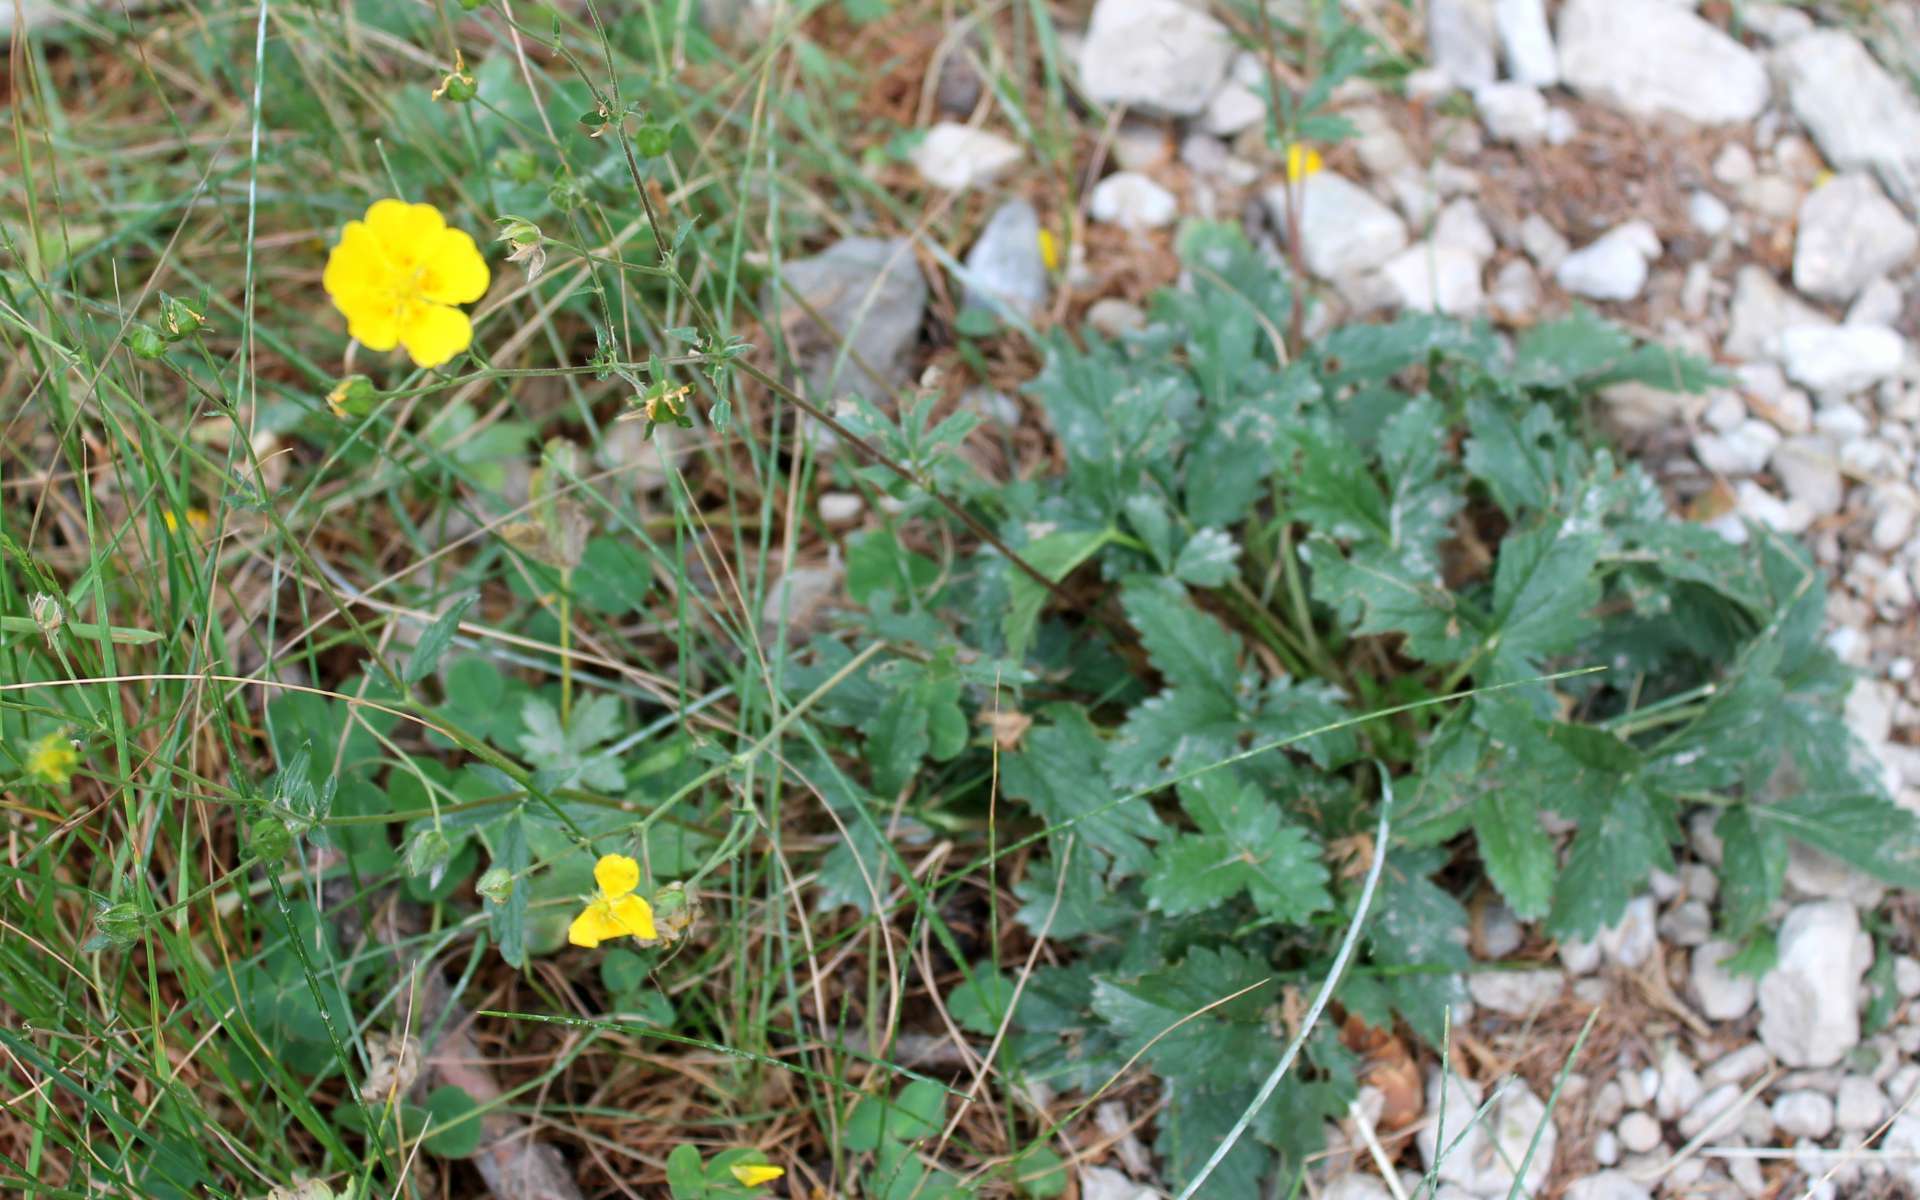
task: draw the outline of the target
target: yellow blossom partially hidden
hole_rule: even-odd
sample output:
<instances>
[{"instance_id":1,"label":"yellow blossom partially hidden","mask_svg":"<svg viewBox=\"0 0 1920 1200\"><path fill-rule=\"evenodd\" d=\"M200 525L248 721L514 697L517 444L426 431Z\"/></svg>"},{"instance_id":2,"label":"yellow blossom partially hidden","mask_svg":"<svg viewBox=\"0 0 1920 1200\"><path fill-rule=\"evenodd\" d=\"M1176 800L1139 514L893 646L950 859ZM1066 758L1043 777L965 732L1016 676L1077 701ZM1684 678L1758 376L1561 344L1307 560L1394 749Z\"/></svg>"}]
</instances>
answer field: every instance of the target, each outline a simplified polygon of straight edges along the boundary
<instances>
[{"instance_id":1,"label":"yellow blossom partially hidden","mask_svg":"<svg viewBox=\"0 0 1920 1200\"><path fill-rule=\"evenodd\" d=\"M570 944L592 948L604 941L626 936L652 941L658 938L651 907L645 899L633 894L639 882L640 873L638 861L625 855L609 854L601 857L593 870L599 891L569 927L568 935Z\"/></svg>"},{"instance_id":2,"label":"yellow blossom partially hidden","mask_svg":"<svg viewBox=\"0 0 1920 1200\"><path fill-rule=\"evenodd\" d=\"M749 1187L757 1187L781 1178L785 1173L784 1168L766 1164L737 1164L730 1167L731 1174L743 1185Z\"/></svg>"},{"instance_id":3,"label":"yellow blossom partially hidden","mask_svg":"<svg viewBox=\"0 0 1920 1200\"><path fill-rule=\"evenodd\" d=\"M1817 190L1823 187L1835 178L1835 174L1831 169L1822 168L1816 175L1813 181L1813 190Z\"/></svg>"},{"instance_id":4,"label":"yellow blossom partially hidden","mask_svg":"<svg viewBox=\"0 0 1920 1200\"><path fill-rule=\"evenodd\" d=\"M468 348L472 339L472 325L466 313L454 306L479 300L490 283L490 272L470 234L447 226L440 212L428 204L408 204L396 199L381 199L368 209L364 220L348 222L330 255L323 276L323 287L348 322L349 335L373 351L386 351L402 345L418 367L440 366Z\"/></svg>"},{"instance_id":5,"label":"yellow blossom partially hidden","mask_svg":"<svg viewBox=\"0 0 1920 1200\"><path fill-rule=\"evenodd\" d=\"M58 733L50 733L37 740L30 748L26 762L27 774L38 781L51 786L64 788L69 784L73 770L78 761L78 754L69 740Z\"/></svg>"},{"instance_id":6,"label":"yellow blossom partially hidden","mask_svg":"<svg viewBox=\"0 0 1920 1200\"><path fill-rule=\"evenodd\" d=\"M1286 171L1289 183L1297 183L1322 170L1324 165L1321 156L1317 150L1310 146L1295 143L1288 146Z\"/></svg>"},{"instance_id":7,"label":"yellow blossom partially hidden","mask_svg":"<svg viewBox=\"0 0 1920 1200\"><path fill-rule=\"evenodd\" d=\"M210 526L210 515L203 509L195 507L186 510L184 520L187 527L195 533L204 534ZM170 533L179 533L182 519L171 510L161 512L163 520Z\"/></svg>"},{"instance_id":8,"label":"yellow blossom partially hidden","mask_svg":"<svg viewBox=\"0 0 1920 1200\"><path fill-rule=\"evenodd\" d=\"M1041 256L1045 269L1050 272L1058 270L1060 261L1059 240L1051 230L1043 229L1038 232L1038 240Z\"/></svg>"}]
</instances>

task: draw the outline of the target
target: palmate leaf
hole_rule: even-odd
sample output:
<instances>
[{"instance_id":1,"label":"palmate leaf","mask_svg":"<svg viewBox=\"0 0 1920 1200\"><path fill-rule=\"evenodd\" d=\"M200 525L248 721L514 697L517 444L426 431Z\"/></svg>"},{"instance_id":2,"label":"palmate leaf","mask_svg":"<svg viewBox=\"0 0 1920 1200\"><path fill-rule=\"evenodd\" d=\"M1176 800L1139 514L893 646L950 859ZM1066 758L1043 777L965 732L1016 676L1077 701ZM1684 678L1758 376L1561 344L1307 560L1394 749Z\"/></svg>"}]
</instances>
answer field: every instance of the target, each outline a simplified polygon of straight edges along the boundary
<instances>
[{"instance_id":1,"label":"palmate leaf","mask_svg":"<svg viewBox=\"0 0 1920 1200\"><path fill-rule=\"evenodd\" d=\"M1199 611L1183 587L1168 579L1137 576L1125 581L1121 602L1129 620L1137 630L1153 664L1173 687L1203 690L1231 703L1238 692L1241 642L1214 618Z\"/></svg>"},{"instance_id":2,"label":"palmate leaf","mask_svg":"<svg viewBox=\"0 0 1920 1200\"><path fill-rule=\"evenodd\" d=\"M1406 654L1426 662L1458 661L1476 641L1472 633L1479 623L1468 606L1443 586L1437 576L1420 576L1407 571L1390 549L1368 546L1346 556L1333 541L1315 536L1300 547L1299 554L1311 572L1310 589L1314 599L1335 609L1354 635L1403 634Z\"/></svg>"},{"instance_id":3,"label":"palmate leaf","mask_svg":"<svg viewBox=\"0 0 1920 1200\"><path fill-rule=\"evenodd\" d=\"M1113 785L1122 790L1140 790L1168 782L1192 770L1216 764L1239 752L1246 725L1242 713L1226 698L1206 687L1170 687L1132 707L1106 755L1105 768Z\"/></svg>"},{"instance_id":4,"label":"palmate leaf","mask_svg":"<svg viewBox=\"0 0 1920 1200\"><path fill-rule=\"evenodd\" d=\"M1369 960L1386 967L1443 968L1436 973L1387 974L1382 984L1392 1006L1418 1035L1435 1045L1441 1042L1448 1008L1466 996L1459 976L1445 973L1444 968L1465 968L1472 963L1467 951L1468 912L1453 897L1428 877L1446 863L1446 854L1433 850L1397 851L1382 872L1367 930Z\"/></svg>"},{"instance_id":5,"label":"palmate leaf","mask_svg":"<svg viewBox=\"0 0 1920 1200\"><path fill-rule=\"evenodd\" d=\"M1147 871L1155 859L1150 843L1160 840L1167 832L1147 798L1137 796L1114 802L1128 793L1109 784L1103 767L1109 748L1078 706L1059 705L1047 710L1052 723L1029 729L1022 750L1001 758L1001 788L1008 797L1028 803L1047 824L1061 826L1079 839L1074 870L1099 874L1113 880Z\"/></svg>"},{"instance_id":6,"label":"palmate leaf","mask_svg":"<svg viewBox=\"0 0 1920 1200\"><path fill-rule=\"evenodd\" d=\"M1525 921L1545 917L1551 905L1559 868L1555 846L1540 823L1536 795L1529 790L1510 787L1493 787L1481 793L1474 809L1473 826L1482 862L1490 878L1513 913Z\"/></svg>"},{"instance_id":7,"label":"palmate leaf","mask_svg":"<svg viewBox=\"0 0 1920 1200\"><path fill-rule=\"evenodd\" d=\"M1201 947L1190 950L1182 961L1133 978L1101 977L1095 979L1091 1006L1129 1055L1144 1049L1146 1059L1159 1073L1185 1081L1234 1086L1257 1078L1281 1053L1260 1016L1264 1008L1279 998L1272 971L1264 962L1232 947ZM1218 1003L1244 991L1237 999Z\"/></svg>"},{"instance_id":8,"label":"palmate leaf","mask_svg":"<svg viewBox=\"0 0 1920 1200\"><path fill-rule=\"evenodd\" d=\"M1181 834L1164 848L1144 887L1151 907L1174 916L1203 911L1244 893L1263 917L1295 924L1330 906L1326 885L1329 877L1318 850L1303 829L1288 822L1278 805L1227 768L1185 781L1180 787L1181 803L1199 830Z\"/></svg>"},{"instance_id":9,"label":"palmate leaf","mask_svg":"<svg viewBox=\"0 0 1920 1200\"><path fill-rule=\"evenodd\" d=\"M1591 627L1589 612L1600 599L1600 587L1593 573L1599 541L1594 534L1569 533L1555 527L1510 534L1501 544L1494 577L1494 627L1483 642L1489 663L1485 683L1512 683L1538 676L1541 662L1549 656L1571 649Z\"/></svg>"}]
</instances>

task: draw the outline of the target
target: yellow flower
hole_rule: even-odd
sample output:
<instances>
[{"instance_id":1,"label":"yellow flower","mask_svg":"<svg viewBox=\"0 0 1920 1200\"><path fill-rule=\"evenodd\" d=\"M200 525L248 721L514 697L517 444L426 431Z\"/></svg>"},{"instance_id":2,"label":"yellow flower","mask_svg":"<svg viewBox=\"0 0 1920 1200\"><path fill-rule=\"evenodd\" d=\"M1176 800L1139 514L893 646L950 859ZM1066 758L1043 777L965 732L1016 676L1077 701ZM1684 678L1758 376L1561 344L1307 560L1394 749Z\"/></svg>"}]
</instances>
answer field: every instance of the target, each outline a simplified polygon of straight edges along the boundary
<instances>
[{"instance_id":1,"label":"yellow flower","mask_svg":"<svg viewBox=\"0 0 1920 1200\"><path fill-rule=\"evenodd\" d=\"M1296 183L1322 170L1323 162L1319 152L1311 147L1295 143L1288 146L1286 171L1289 182Z\"/></svg>"},{"instance_id":2,"label":"yellow flower","mask_svg":"<svg viewBox=\"0 0 1920 1200\"><path fill-rule=\"evenodd\" d=\"M48 785L63 788L69 784L72 772L78 761L78 754L69 740L58 733L50 733L37 740L30 748L26 763L28 775Z\"/></svg>"},{"instance_id":3,"label":"yellow flower","mask_svg":"<svg viewBox=\"0 0 1920 1200\"><path fill-rule=\"evenodd\" d=\"M781 1178L785 1173L784 1168L766 1164L737 1164L730 1167L731 1174L743 1185L749 1187L757 1187Z\"/></svg>"},{"instance_id":4,"label":"yellow flower","mask_svg":"<svg viewBox=\"0 0 1920 1200\"><path fill-rule=\"evenodd\" d=\"M1039 247L1044 267L1049 272L1056 271L1059 266L1059 240L1051 230L1043 229L1038 232Z\"/></svg>"},{"instance_id":5,"label":"yellow flower","mask_svg":"<svg viewBox=\"0 0 1920 1200\"><path fill-rule=\"evenodd\" d=\"M634 892L640 877L639 863L626 855L610 854L601 857L593 870L599 891L570 925L568 935L571 944L591 948L605 940L628 936L650 941L658 938L651 906Z\"/></svg>"},{"instance_id":6,"label":"yellow flower","mask_svg":"<svg viewBox=\"0 0 1920 1200\"><path fill-rule=\"evenodd\" d=\"M382 198L368 209L364 221L349 221L330 254L323 276L323 287L347 320L350 335L373 351L386 351L403 345L417 367L437 367L467 349L473 337L468 314L453 306L479 300L490 283L490 272L470 234L448 227L437 208Z\"/></svg>"},{"instance_id":7,"label":"yellow flower","mask_svg":"<svg viewBox=\"0 0 1920 1200\"><path fill-rule=\"evenodd\" d=\"M204 534L210 526L210 515L203 509L191 507L184 513L184 520L187 527L196 534ZM163 520L170 533L179 533L182 519L171 510L161 512Z\"/></svg>"}]
</instances>

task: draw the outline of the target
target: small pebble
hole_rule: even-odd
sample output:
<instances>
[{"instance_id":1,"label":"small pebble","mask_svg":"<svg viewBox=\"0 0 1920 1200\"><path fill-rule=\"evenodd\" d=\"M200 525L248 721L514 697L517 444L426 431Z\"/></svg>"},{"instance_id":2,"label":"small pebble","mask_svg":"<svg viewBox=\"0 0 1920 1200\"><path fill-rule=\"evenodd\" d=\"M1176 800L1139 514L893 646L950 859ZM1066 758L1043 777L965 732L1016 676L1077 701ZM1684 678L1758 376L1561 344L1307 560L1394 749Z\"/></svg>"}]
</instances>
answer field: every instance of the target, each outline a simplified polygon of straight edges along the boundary
<instances>
[{"instance_id":1,"label":"small pebble","mask_svg":"<svg viewBox=\"0 0 1920 1200\"><path fill-rule=\"evenodd\" d=\"M1888 1103L1885 1094L1869 1079L1858 1076L1849 1076L1842 1079L1834 1101L1834 1121L1838 1128L1847 1131L1865 1131L1877 1127L1888 1115Z\"/></svg>"},{"instance_id":2,"label":"small pebble","mask_svg":"<svg viewBox=\"0 0 1920 1200\"><path fill-rule=\"evenodd\" d=\"M1626 1115L1620 1122L1617 1128L1618 1143L1630 1152L1646 1154L1662 1144L1663 1137L1660 1124L1653 1116L1643 1111L1634 1111Z\"/></svg>"},{"instance_id":3,"label":"small pebble","mask_svg":"<svg viewBox=\"0 0 1920 1200\"><path fill-rule=\"evenodd\" d=\"M1788 1136L1818 1140L1825 1137L1832 1131L1835 1121L1835 1105L1833 1100L1820 1092L1808 1090L1798 1090L1785 1093L1775 1100L1771 1110L1774 1122L1778 1129Z\"/></svg>"}]
</instances>

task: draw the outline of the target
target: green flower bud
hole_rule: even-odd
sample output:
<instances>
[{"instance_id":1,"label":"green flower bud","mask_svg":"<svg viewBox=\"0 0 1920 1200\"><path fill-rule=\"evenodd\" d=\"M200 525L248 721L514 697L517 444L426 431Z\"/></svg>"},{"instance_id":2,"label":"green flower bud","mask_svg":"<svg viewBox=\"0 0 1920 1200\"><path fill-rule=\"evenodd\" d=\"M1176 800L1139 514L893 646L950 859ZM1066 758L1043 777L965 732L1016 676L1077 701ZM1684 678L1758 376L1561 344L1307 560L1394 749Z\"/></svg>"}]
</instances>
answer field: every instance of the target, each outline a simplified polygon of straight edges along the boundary
<instances>
[{"instance_id":1,"label":"green flower bud","mask_svg":"<svg viewBox=\"0 0 1920 1200\"><path fill-rule=\"evenodd\" d=\"M178 341L194 335L206 327L205 315L184 302L163 293L161 301L161 317L166 339L170 341Z\"/></svg>"},{"instance_id":2,"label":"green flower bud","mask_svg":"<svg viewBox=\"0 0 1920 1200\"><path fill-rule=\"evenodd\" d=\"M256 818L249 827L248 844L252 853L264 862L271 863L281 861L292 847L292 835L285 822L277 816L268 814Z\"/></svg>"},{"instance_id":3,"label":"green flower bud","mask_svg":"<svg viewBox=\"0 0 1920 1200\"><path fill-rule=\"evenodd\" d=\"M380 393L366 376L357 374L341 378L327 395L326 404L335 417L342 420L355 419L366 416L380 400Z\"/></svg>"},{"instance_id":4,"label":"green flower bud","mask_svg":"<svg viewBox=\"0 0 1920 1200\"><path fill-rule=\"evenodd\" d=\"M109 946L120 948L130 945L139 938L144 918L132 903L123 901L116 902L98 901L96 907L94 923L94 935L87 945L87 949L100 949Z\"/></svg>"},{"instance_id":5,"label":"green flower bud","mask_svg":"<svg viewBox=\"0 0 1920 1200\"><path fill-rule=\"evenodd\" d=\"M512 895L515 884L512 873L501 867L496 866L490 868L480 876L475 886L478 893L494 903L504 904Z\"/></svg>"},{"instance_id":6,"label":"green flower bud","mask_svg":"<svg viewBox=\"0 0 1920 1200\"><path fill-rule=\"evenodd\" d=\"M165 356L167 343L158 330L146 324L136 324L130 328L126 338L128 348L136 357L147 360L156 360Z\"/></svg>"},{"instance_id":7,"label":"green flower bud","mask_svg":"<svg viewBox=\"0 0 1920 1200\"><path fill-rule=\"evenodd\" d=\"M410 876L428 875L430 886L437 886L452 857L453 848L449 839L438 829L428 828L417 833L408 844L405 854L405 864Z\"/></svg>"}]
</instances>

